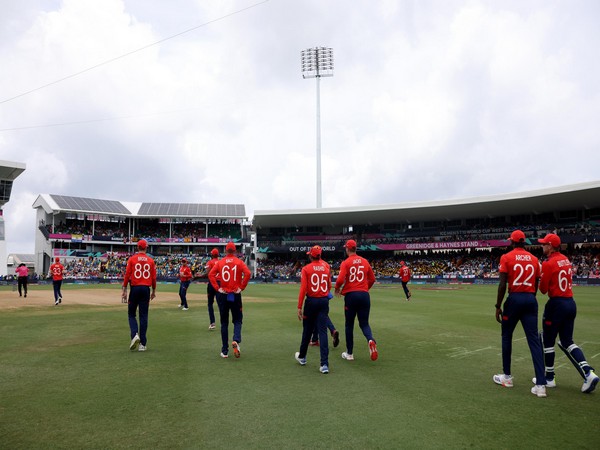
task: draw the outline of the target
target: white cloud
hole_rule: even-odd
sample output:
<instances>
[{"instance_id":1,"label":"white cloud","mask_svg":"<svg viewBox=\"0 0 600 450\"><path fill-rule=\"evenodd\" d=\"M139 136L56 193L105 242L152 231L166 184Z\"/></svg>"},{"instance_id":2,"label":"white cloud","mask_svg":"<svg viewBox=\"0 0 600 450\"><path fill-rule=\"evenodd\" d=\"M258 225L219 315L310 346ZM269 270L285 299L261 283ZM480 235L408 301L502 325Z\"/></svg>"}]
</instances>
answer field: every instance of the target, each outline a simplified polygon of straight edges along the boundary
<instances>
[{"instance_id":1,"label":"white cloud","mask_svg":"<svg viewBox=\"0 0 600 450\"><path fill-rule=\"evenodd\" d=\"M466 1L370 2L272 0L228 17L222 17L258 2L182 0L175 9L167 2L140 0L67 0L50 2L31 1L21 8L6 9L0 20L0 87L0 102L205 23L197 29L0 105L0 129L89 121L93 122L0 132L0 159L25 162L28 170L15 181L12 200L5 208L9 252L32 252L35 221L31 203L40 192L134 201L244 203L250 213L256 209L307 208L315 206L315 80L302 80L299 64L301 49L314 46L334 47L335 76L321 81L322 165L323 206L337 207L491 195L597 179L599 133L595 122L600 109L599 68L596 46L600 33L595 22L600 6L591 0L575 3Z\"/></svg>"}]
</instances>

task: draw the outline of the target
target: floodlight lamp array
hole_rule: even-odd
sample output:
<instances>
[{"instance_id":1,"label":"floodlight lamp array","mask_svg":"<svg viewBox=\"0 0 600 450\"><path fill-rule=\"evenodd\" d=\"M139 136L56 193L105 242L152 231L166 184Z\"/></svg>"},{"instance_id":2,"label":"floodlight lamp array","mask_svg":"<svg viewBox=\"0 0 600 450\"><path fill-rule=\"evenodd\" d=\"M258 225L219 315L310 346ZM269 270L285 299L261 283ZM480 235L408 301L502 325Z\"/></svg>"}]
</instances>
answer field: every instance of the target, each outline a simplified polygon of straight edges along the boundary
<instances>
[{"instance_id":1,"label":"floodlight lamp array","mask_svg":"<svg viewBox=\"0 0 600 450\"><path fill-rule=\"evenodd\" d=\"M301 51L301 65L303 78L328 77L333 76L334 63L333 56L333 49L326 47L316 47Z\"/></svg>"}]
</instances>

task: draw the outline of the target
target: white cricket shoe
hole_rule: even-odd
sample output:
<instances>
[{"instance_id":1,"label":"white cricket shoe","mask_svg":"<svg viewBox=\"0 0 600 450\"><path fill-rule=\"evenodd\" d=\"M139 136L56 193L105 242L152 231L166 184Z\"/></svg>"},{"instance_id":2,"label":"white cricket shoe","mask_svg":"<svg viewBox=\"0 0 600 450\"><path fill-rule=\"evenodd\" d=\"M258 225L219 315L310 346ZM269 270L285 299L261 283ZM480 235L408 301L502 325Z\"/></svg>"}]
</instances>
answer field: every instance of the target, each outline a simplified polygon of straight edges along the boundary
<instances>
[{"instance_id":1,"label":"white cricket shoe","mask_svg":"<svg viewBox=\"0 0 600 450\"><path fill-rule=\"evenodd\" d=\"M183 307L182 310L184 311L186 311L190 308L187 307Z\"/></svg>"},{"instance_id":2,"label":"white cricket shoe","mask_svg":"<svg viewBox=\"0 0 600 450\"><path fill-rule=\"evenodd\" d=\"M504 374L497 374L493 376L493 381L497 384L501 385L505 387L512 388L513 386L513 377L509 375L510 376L508 376Z\"/></svg>"},{"instance_id":3,"label":"white cricket shoe","mask_svg":"<svg viewBox=\"0 0 600 450\"><path fill-rule=\"evenodd\" d=\"M531 388L531 393L535 395L540 398L547 397L546 390L546 386L544 385L536 385Z\"/></svg>"},{"instance_id":4,"label":"white cricket shoe","mask_svg":"<svg viewBox=\"0 0 600 450\"><path fill-rule=\"evenodd\" d=\"M226 353L221 352L220 355L222 358L228 358L228 354Z\"/></svg>"},{"instance_id":5,"label":"white cricket shoe","mask_svg":"<svg viewBox=\"0 0 600 450\"><path fill-rule=\"evenodd\" d=\"M326 365L322 365L320 368L320 372L323 374L328 374L329 372L328 366Z\"/></svg>"},{"instance_id":6,"label":"white cricket shoe","mask_svg":"<svg viewBox=\"0 0 600 450\"><path fill-rule=\"evenodd\" d=\"M353 361L354 359L354 358L353 354L350 354L346 352L343 352L341 355L342 358L349 361Z\"/></svg>"},{"instance_id":7,"label":"white cricket shoe","mask_svg":"<svg viewBox=\"0 0 600 450\"><path fill-rule=\"evenodd\" d=\"M140 342L140 338L138 334L136 332L136 335L132 338L129 349L133 351L136 350Z\"/></svg>"},{"instance_id":8,"label":"white cricket shoe","mask_svg":"<svg viewBox=\"0 0 600 450\"><path fill-rule=\"evenodd\" d=\"M590 371L586 377L581 389L582 393L590 393L595 390L596 386L598 383L600 379L594 372L595 371L591 370Z\"/></svg>"},{"instance_id":9,"label":"white cricket shoe","mask_svg":"<svg viewBox=\"0 0 600 450\"><path fill-rule=\"evenodd\" d=\"M305 365L306 363L306 358L300 358L299 355L301 353L297 352L295 354L295 358L300 365Z\"/></svg>"},{"instance_id":10,"label":"white cricket shoe","mask_svg":"<svg viewBox=\"0 0 600 450\"><path fill-rule=\"evenodd\" d=\"M139 353L140 352L142 352L146 351L146 346L142 344L140 344L138 348Z\"/></svg>"},{"instance_id":11,"label":"white cricket shoe","mask_svg":"<svg viewBox=\"0 0 600 450\"><path fill-rule=\"evenodd\" d=\"M555 388L556 386L556 379L554 378L551 380L547 380L546 387L549 388ZM536 377L534 377L533 379L532 377L532 382L535 386L536 382Z\"/></svg>"},{"instance_id":12,"label":"white cricket shoe","mask_svg":"<svg viewBox=\"0 0 600 450\"><path fill-rule=\"evenodd\" d=\"M210 330L214 330L216 327L215 323L211 323L208 328Z\"/></svg>"}]
</instances>

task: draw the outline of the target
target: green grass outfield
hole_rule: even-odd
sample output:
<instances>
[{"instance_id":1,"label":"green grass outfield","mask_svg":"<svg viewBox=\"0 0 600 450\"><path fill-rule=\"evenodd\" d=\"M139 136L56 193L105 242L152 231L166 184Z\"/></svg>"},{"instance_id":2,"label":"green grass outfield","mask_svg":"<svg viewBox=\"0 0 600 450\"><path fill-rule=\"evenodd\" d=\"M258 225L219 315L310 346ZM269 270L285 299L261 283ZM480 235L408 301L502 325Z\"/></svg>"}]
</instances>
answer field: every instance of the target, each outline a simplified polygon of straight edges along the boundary
<instances>
[{"instance_id":1,"label":"green grass outfield","mask_svg":"<svg viewBox=\"0 0 600 450\"><path fill-rule=\"evenodd\" d=\"M129 333L125 305L92 306L68 304L68 298L84 287L66 286L64 305L0 310L0 449L94 448L103 449L136 448L253 448L284 449L307 448L372 449L376 448L573 449L600 449L600 389L588 396L580 392L582 380L559 349L557 355L557 389L548 389L548 398L539 399L530 393L533 368L521 326L516 330L513 359L514 389L503 388L492 383L492 374L501 372L500 329L494 318L495 286L466 286L442 290L413 285L413 299L405 302L400 287L375 287L372 291L371 324L381 357L375 363L369 360L367 346L356 324L355 362L343 361L340 356L344 348L342 299L332 299L330 316L342 334L340 346L330 352L330 375L319 374L318 348L309 347L307 366L299 366L293 357L300 343L301 326L296 316L297 285L250 285L244 293L250 300L244 304L242 358L220 359L220 333L207 331L205 285L191 285L189 312L178 311L176 302L151 305L147 353L129 352ZM576 287L575 292L578 310L574 340L582 347L589 362L600 370L600 288ZM176 291L177 285L160 286L157 292ZM0 300L14 294L8 287L0 291Z\"/></svg>"}]
</instances>

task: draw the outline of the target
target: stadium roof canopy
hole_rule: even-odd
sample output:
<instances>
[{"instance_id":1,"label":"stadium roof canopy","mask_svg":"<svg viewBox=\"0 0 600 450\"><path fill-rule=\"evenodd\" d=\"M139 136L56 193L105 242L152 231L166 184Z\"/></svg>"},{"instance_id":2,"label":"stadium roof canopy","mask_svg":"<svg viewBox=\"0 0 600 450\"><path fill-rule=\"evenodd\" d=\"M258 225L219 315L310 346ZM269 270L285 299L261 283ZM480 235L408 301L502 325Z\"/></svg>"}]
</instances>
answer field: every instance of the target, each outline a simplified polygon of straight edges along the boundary
<instances>
[{"instance_id":1,"label":"stadium roof canopy","mask_svg":"<svg viewBox=\"0 0 600 450\"><path fill-rule=\"evenodd\" d=\"M211 204L169 203L153 203L127 202L48 194L40 194L33 204L33 208L43 207L47 214L65 212L103 214L115 216L138 217L175 217L231 219L246 219L245 205Z\"/></svg>"},{"instance_id":2,"label":"stadium roof canopy","mask_svg":"<svg viewBox=\"0 0 600 450\"><path fill-rule=\"evenodd\" d=\"M23 163L0 160L0 209L10 200L13 182L26 168L26 165Z\"/></svg>"},{"instance_id":3,"label":"stadium roof canopy","mask_svg":"<svg viewBox=\"0 0 600 450\"><path fill-rule=\"evenodd\" d=\"M491 218L527 214L539 214L557 211L600 208L600 181L596 181L519 193L477 197L457 200L433 201L362 207L306 209L302 210L255 210L253 225L257 228L304 226L341 226L384 223L416 223L422 221L446 221L450 220L487 217Z\"/></svg>"}]
</instances>

